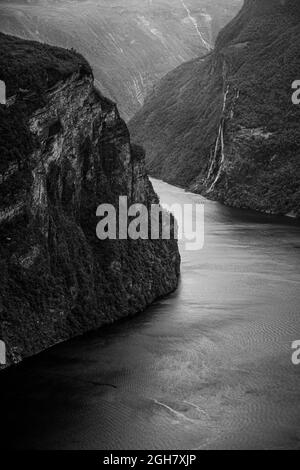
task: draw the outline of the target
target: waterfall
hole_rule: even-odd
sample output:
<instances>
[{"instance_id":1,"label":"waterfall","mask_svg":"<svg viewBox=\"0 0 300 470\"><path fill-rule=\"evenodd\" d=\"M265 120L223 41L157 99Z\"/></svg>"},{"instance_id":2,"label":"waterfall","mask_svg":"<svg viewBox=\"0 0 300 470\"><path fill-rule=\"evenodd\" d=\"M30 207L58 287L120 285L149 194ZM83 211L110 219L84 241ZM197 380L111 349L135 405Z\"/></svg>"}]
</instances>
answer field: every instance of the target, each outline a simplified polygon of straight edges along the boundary
<instances>
[{"instance_id":1,"label":"waterfall","mask_svg":"<svg viewBox=\"0 0 300 470\"><path fill-rule=\"evenodd\" d=\"M201 40L201 41L207 50L210 51L212 50L212 46L206 41L201 32L198 26L196 19L192 16L190 11L186 4L185 4L184 0L180 0L183 6L187 13L188 17L195 28L197 33Z\"/></svg>"},{"instance_id":2,"label":"waterfall","mask_svg":"<svg viewBox=\"0 0 300 470\"><path fill-rule=\"evenodd\" d=\"M217 156L218 150L221 143L221 160L219 166L218 172L216 177L208 190L209 193L214 189L216 184L219 180L223 169L223 164L225 160L224 139L224 115L226 108L227 98L229 91L229 85L224 94L223 100L223 104L222 117L218 132L215 148L214 154L208 175L207 181L209 181L215 167Z\"/></svg>"}]
</instances>

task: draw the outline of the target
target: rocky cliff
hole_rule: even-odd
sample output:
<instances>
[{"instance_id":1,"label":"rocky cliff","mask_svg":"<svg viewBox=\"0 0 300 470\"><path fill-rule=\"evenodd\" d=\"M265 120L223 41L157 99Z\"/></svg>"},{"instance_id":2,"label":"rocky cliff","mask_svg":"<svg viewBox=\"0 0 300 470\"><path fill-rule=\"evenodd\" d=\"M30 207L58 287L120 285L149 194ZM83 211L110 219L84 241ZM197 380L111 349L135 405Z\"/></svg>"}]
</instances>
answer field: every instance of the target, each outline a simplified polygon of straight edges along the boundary
<instances>
[{"instance_id":1,"label":"rocky cliff","mask_svg":"<svg viewBox=\"0 0 300 470\"><path fill-rule=\"evenodd\" d=\"M214 42L217 33L234 15L238 10L242 0L96 0L83 1L51 0L23 0L18 1L0 0L0 31L27 39L41 41L58 46L74 48L86 57L92 65L97 85L105 95L117 102L122 117L128 119L138 110L155 82L168 72L183 62L206 52Z\"/></svg>"},{"instance_id":2,"label":"rocky cliff","mask_svg":"<svg viewBox=\"0 0 300 470\"><path fill-rule=\"evenodd\" d=\"M177 287L180 261L176 241L146 240L112 240L100 241L96 236L96 208L102 203L112 203L117 207L119 196L128 196L128 203L140 202L149 205L158 201L145 172L142 151L131 144L127 127L119 115L116 105L106 98L94 87L92 71L83 58L77 54L61 49L22 40L0 34L0 77L7 85L8 103L0 106L0 338L6 343L9 365L58 342L126 316L140 312L156 299L169 293Z\"/></svg>"},{"instance_id":3,"label":"rocky cliff","mask_svg":"<svg viewBox=\"0 0 300 470\"><path fill-rule=\"evenodd\" d=\"M186 187L229 205L277 214L300 215L300 136L299 129L300 107L292 103L292 83L300 77L300 3L295 0L246 0L238 16L222 30L217 38L215 50L206 56L184 64L166 76L159 84L142 109L129 125L134 139L145 146L147 153L147 166L150 173L171 183Z\"/></svg>"}]
</instances>

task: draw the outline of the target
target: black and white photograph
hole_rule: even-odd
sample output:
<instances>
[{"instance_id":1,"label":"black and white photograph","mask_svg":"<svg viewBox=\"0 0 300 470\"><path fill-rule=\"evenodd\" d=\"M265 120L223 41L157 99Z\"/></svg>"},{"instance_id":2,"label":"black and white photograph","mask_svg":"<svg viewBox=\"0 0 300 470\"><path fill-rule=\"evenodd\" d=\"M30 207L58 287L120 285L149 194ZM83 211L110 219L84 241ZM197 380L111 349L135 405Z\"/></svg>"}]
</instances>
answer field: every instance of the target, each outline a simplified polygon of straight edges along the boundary
<instances>
[{"instance_id":1,"label":"black and white photograph","mask_svg":"<svg viewBox=\"0 0 300 470\"><path fill-rule=\"evenodd\" d=\"M96 468L117 465L131 469L144 465L199 467L204 451L249 451L300 450L300 0L0 0L0 450L16 454L20 451L71 451L75 459L83 452L96 457Z\"/></svg>"}]
</instances>

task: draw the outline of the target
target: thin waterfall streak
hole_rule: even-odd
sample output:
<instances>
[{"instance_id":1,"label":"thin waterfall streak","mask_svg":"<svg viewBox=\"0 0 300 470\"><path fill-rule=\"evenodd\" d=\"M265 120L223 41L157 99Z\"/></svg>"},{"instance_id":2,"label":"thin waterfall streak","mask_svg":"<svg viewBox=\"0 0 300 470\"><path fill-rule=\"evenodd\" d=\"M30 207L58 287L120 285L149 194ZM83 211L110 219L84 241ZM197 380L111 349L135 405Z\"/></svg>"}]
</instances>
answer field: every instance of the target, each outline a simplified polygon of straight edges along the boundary
<instances>
[{"instance_id":1,"label":"thin waterfall streak","mask_svg":"<svg viewBox=\"0 0 300 470\"><path fill-rule=\"evenodd\" d=\"M192 16L190 11L186 4L185 4L184 0L180 0L183 6L187 13L188 17L195 28L197 33L205 47L210 51L212 50L212 46L206 41L201 32L198 26L196 19Z\"/></svg>"}]
</instances>

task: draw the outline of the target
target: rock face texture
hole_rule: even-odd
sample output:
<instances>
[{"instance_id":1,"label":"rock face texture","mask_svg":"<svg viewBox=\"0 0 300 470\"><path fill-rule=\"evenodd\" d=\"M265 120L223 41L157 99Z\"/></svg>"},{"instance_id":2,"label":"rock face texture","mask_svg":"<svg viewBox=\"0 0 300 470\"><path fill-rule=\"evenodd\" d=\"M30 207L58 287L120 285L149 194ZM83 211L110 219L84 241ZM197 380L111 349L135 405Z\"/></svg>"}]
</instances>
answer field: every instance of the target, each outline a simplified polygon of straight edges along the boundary
<instances>
[{"instance_id":1,"label":"rock face texture","mask_svg":"<svg viewBox=\"0 0 300 470\"><path fill-rule=\"evenodd\" d=\"M103 203L110 203L118 207L119 196L128 196L128 204L139 202L149 205L158 201L144 169L143 152L131 144L128 130L115 105L95 89L91 69L81 56L59 49L0 35L1 65L0 75L7 85L10 104L0 107L0 146L1 150L0 179L0 338L6 343L8 364L16 362L58 342L126 316L140 312L156 299L173 291L177 287L180 259L176 241L149 240L99 240L96 236L96 208Z\"/></svg>"},{"instance_id":2,"label":"rock face texture","mask_svg":"<svg viewBox=\"0 0 300 470\"><path fill-rule=\"evenodd\" d=\"M183 62L205 53L214 42L217 32L233 17L240 7L242 0L93 0L86 1L48 0L18 1L0 1L0 31L27 39L40 41L67 48L73 47L87 58L93 67L96 83L103 93L117 103L122 117L129 119L143 104L145 97L157 80Z\"/></svg>"},{"instance_id":3,"label":"rock face texture","mask_svg":"<svg viewBox=\"0 0 300 470\"><path fill-rule=\"evenodd\" d=\"M130 129L134 140L144 146L147 152L147 168L152 175L236 207L249 208L264 212L296 216L300 216L300 130L299 126L300 106L292 103L292 83L300 77L300 3L294 0L246 0L239 14L219 34L214 51L206 56L184 64L167 75L158 85L141 110L130 123Z\"/></svg>"}]
</instances>

